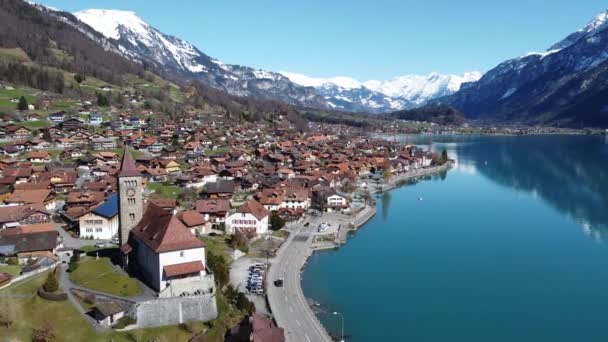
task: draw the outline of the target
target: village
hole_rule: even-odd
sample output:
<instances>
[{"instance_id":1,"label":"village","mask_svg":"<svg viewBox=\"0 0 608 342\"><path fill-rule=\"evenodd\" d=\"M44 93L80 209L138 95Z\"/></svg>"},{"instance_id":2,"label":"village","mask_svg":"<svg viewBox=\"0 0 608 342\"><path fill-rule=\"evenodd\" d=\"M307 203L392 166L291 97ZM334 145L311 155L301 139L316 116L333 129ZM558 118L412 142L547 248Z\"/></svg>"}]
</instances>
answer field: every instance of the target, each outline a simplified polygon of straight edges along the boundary
<instances>
[{"instance_id":1,"label":"village","mask_svg":"<svg viewBox=\"0 0 608 342\"><path fill-rule=\"evenodd\" d=\"M220 332L229 341L276 341L295 340L283 329L288 325L284 306L272 297L283 288L284 277L271 267L285 261L280 258L303 231L310 231L310 249L334 248L345 242L349 231L361 225L375 213L373 194L410 178L446 170L450 163L446 154L436 154L414 146L371 137L345 125L309 123L304 131L280 115L269 123L234 119L222 113L190 113L175 119L159 118L157 113L95 106L91 102L79 103L72 114L62 111L41 115L26 109L0 119L0 293L34 282L39 296L51 301L68 301L96 333L133 332L225 319L222 301L239 308L241 316L231 318L234 322ZM208 336L213 329L209 325L190 329L188 336ZM308 255L304 251L301 259L290 261L298 272ZM16 318L4 313L0 323L10 326ZM57 333L62 327L45 327ZM300 292L299 284L288 284Z\"/></svg>"}]
</instances>

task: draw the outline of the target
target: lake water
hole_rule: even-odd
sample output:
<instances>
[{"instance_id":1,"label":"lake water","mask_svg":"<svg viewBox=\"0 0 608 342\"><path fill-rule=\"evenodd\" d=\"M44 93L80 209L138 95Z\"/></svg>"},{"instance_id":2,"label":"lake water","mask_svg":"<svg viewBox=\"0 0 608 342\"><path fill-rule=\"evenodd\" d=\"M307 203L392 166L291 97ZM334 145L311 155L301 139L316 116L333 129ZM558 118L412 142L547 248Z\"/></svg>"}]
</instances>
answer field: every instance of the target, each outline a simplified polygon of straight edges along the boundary
<instances>
[{"instance_id":1,"label":"lake water","mask_svg":"<svg viewBox=\"0 0 608 342\"><path fill-rule=\"evenodd\" d=\"M340 317L329 313L336 310L344 314L347 341L484 341L586 341L608 341L608 246L604 238L608 229L608 139L600 136L528 136L524 137L399 137L405 141L420 144L437 151L445 149L458 164L446 174L434 176L391 191L377 198L377 215L339 250L317 253L312 256L303 276L303 288L306 296L322 304L319 318L330 332L340 334Z\"/></svg>"}]
</instances>

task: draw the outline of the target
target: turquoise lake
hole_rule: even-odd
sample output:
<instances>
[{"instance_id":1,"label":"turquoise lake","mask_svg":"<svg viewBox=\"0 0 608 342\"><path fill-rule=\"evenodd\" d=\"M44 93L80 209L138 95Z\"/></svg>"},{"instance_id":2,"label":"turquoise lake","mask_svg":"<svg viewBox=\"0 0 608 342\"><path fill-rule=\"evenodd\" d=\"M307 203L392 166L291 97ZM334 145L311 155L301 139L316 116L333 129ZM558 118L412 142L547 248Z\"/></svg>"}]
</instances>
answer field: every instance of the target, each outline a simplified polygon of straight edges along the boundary
<instances>
[{"instance_id":1,"label":"turquoise lake","mask_svg":"<svg viewBox=\"0 0 608 342\"><path fill-rule=\"evenodd\" d=\"M344 314L346 341L465 341L469 342L508 341L608 341L608 243L605 239L608 232L608 137L598 136L454 137L420 136L396 138L438 151L445 149L458 164L446 174L433 176L400 187L377 197L377 215L349 239L348 244L338 250L315 253L307 263L302 282L305 295L322 305L318 316L329 332L340 335L340 318L329 313L337 310Z\"/></svg>"}]
</instances>

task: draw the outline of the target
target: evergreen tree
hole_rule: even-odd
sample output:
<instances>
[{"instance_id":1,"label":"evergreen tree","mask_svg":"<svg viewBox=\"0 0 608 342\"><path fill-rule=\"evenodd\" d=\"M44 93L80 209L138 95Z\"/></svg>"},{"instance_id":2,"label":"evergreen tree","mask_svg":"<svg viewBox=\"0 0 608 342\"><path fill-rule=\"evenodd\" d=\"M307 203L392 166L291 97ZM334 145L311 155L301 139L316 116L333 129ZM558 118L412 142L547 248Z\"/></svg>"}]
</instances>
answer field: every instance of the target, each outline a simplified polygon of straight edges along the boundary
<instances>
[{"instance_id":1,"label":"evergreen tree","mask_svg":"<svg viewBox=\"0 0 608 342\"><path fill-rule=\"evenodd\" d=\"M80 84L81 83L86 79L85 76L79 73L78 73L74 75L74 80L78 83Z\"/></svg>"},{"instance_id":2,"label":"evergreen tree","mask_svg":"<svg viewBox=\"0 0 608 342\"><path fill-rule=\"evenodd\" d=\"M97 96L97 105L102 107L106 107L109 106L109 102L108 98L104 95L100 93L98 93Z\"/></svg>"},{"instance_id":3,"label":"evergreen tree","mask_svg":"<svg viewBox=\"0 0 608 342\"><path fill-rule=\"evenodd\" d=\"M43 286L45 291L50 292L54 292L58 290L59 289L59 285L55 275L55 271L51 271L48 275L46 280Z\"/></svg>"},{"instance_id":4,"label":"evergreen tree","mask_svg":"<svg viewBox=\"0 0 608 342\"><path fill-rule=\"evenodd\" d=\"M270 229L274 231L277 231L284 227L285 223L285 219L281 218L277 211L273 211L271 214L270 219Z\"/></svg>"},{"instance_id":5,"label":"evergreen tree","mask_svg":"<svg viewBox=\"0 0 608 342\"><path fill-rule=\"evenodd\" d=\"M18 110L22 110L23 111L28 110L28 103L25 97L23 96L21 96L18 103L17 108Z\"/></svg>"}]
</instances>

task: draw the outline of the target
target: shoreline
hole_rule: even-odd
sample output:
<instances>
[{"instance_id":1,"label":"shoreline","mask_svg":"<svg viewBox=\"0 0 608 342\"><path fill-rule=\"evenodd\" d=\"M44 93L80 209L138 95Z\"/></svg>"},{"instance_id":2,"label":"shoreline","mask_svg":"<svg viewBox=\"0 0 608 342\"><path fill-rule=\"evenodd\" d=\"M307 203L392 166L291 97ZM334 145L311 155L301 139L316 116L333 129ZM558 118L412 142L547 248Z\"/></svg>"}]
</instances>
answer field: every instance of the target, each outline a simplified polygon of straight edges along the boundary
<instances>
[{"instance_id":1,"label":"shoreline","mask_svg":"<svg viewBox=\"0 0 608 342\"><path fill-rule=\"evenodd\" d=\"M351 227L339 228L347 230L344 234L344 242L338 242L334 241L332 245L328 244L323 246L314 247L312 242L316 233L311 234L307 239L304 246L305 250L301 255L293 254L301 257L293 261L291 266L297 271L297 284L295 284L295 296L302 301L303 305L302 309L304 312L303 318L310 320L310 324L314 327L315 333L319 333L317 341L324 341L331 342L332 340L329 333L312 310L304 294L302 287L302 276L305 267L313 253L326 250L336 249L348 242L348 235L364 226L376 213L376 206L366 204L365 208L356 214L354 219L350 223ZM440 166L416 170L395 176L388 181L383 183L380 189L373 189L370 193L382 192L392 190L408 180L447 171L454 165L454 161L450 161ZM298 341L298 334L294 331L288 330L284 317L278 317L277 312L285 308L272 307L274 301L276 305L277 298L268 291L267 300L277 326L284 328L287 332L286 341ZM295 236L302 234L304 227L300 225L300 229L291 233L287 241L281 247L277 255L283 257L287 246L292 244ZM302 341L310 342L311 340L307 333L301 333L306 339ZM295 320L300 327L301 323L296 319ZM335 234L338 241L339 232ZM293 312L291 307L289 307L290 312ZM271 271L277 270L271 267ZM326 213L320 217L323 218Z\"/></svg>"}]
</instances>

